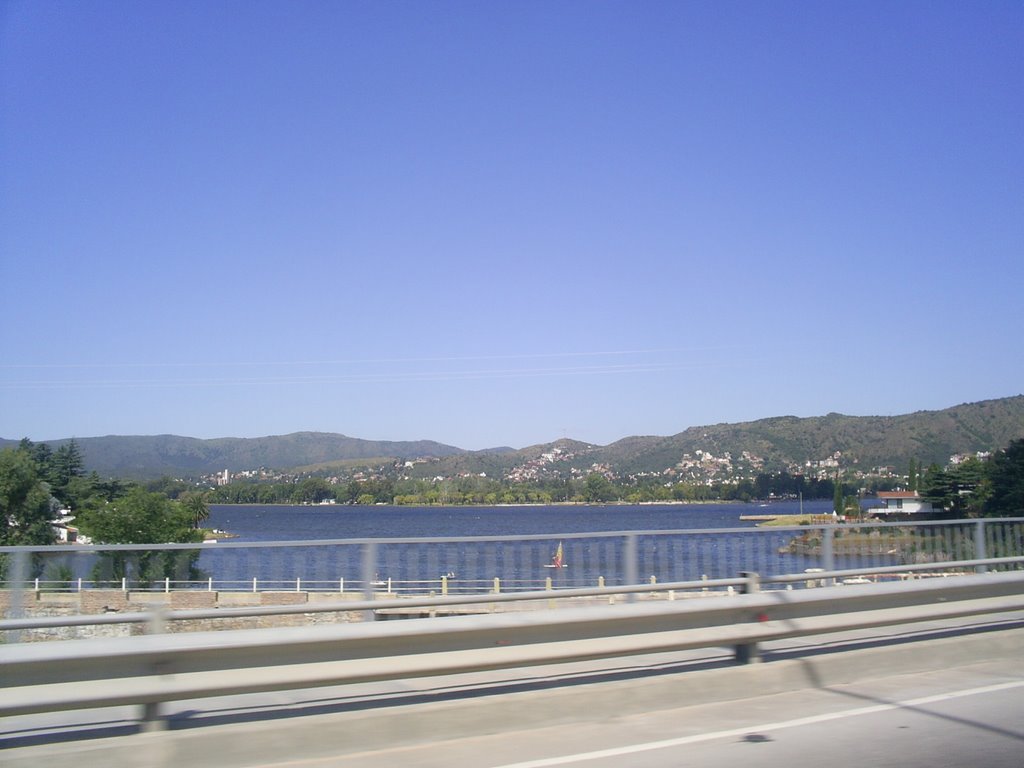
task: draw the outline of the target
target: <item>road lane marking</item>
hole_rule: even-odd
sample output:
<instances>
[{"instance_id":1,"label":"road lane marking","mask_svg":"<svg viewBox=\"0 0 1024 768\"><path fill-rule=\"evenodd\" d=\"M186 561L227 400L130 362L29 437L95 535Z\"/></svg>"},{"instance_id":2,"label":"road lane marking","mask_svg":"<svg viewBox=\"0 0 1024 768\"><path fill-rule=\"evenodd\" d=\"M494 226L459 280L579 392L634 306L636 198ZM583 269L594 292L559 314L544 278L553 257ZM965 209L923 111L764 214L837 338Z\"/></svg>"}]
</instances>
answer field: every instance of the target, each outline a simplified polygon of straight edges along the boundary
<instances>
[{"instance_id":1,"label":"road lane marking","mask_svg":"<svg viewBox=\"0 0 1024 768\"><path fill-rule=\"evenodd\" d=\"M570 755L506 764L495 768L547 768L611 757L615 757L725 738L744 736L752 732L759 733L767 731L791 728L905 708L921 706L970 696L979 695L1024 687L1024 681L1012 681L1002 683L912 699L902 701L828 713L772 723L752 725L739 728L657 741Z\"/></svg>"}]
</instances>

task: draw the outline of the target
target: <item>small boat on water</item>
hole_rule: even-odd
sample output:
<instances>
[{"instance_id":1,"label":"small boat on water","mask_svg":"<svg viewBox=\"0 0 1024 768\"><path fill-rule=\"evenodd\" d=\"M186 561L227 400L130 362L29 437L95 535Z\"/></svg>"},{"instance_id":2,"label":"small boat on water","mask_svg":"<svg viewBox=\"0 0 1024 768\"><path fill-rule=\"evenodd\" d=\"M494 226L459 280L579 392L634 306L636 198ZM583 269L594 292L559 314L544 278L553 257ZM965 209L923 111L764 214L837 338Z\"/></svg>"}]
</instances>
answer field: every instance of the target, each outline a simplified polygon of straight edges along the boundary
<instances>
[{"instance_id":1,"label":"small boat on water","mask_svg":"<svg viewBox=\"0 0 1024 768\"><path fill-rule=\"evenodd\" d=\"M543 566L546 568L558 568L558 569L567 567L567 565L564 561L563 556L563 546L561 541L559 543L555 553L552 558L552 562Z\"/></svg>"}]
</instances>

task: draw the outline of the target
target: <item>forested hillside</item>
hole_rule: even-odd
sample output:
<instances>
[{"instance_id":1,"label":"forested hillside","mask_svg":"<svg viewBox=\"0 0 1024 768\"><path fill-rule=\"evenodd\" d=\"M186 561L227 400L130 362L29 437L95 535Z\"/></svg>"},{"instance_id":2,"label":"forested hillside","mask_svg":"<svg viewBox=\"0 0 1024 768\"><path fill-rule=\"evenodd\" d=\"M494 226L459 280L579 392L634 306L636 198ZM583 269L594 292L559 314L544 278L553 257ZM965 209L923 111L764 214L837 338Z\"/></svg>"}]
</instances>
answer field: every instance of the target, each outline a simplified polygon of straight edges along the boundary
<instances>
[{"instance_id":1,"label":"forested hillside","mask_svg":"<svg viewBox=\"0 0 1024 768\"><path fill-rule=\"evenodd\" d=\"M413 477L484 475L494 478L519 475L526 479L543 464L556 473L589 471L595 467L618 476L671 471L684 475L689 465L728 455L736 469L745 473L793 471L810 462L818 462L840 454L842 465L867 471L880 465L904 469L913 460L920 466L946 463L951 455L998 450L1024 435L1024 395L896 416L849 416L837 414L808 418L784 416L743 423L692 427L668 437L633 436L602 447L568 439L518 450L504 448L473 452L431 441L402 442L370 441L329 433L307 432L260 438L226 438L205 440L170 435L150 436L75 437L85 468L102 476L149 478L164 476L197 477L229 469L232 473L264 467L279 470L329 470L333 465L416 461L407 471ZM55 451L71 439L47 441ZM0 440L0 447L17 444L17 439Z\"/></svg>"},{"instance_id":2,"label":"forested hillside","mask_svg":"<svg viewBox=\"0 0 1024 768\"><path fill-rule=\"evenodd\" d=\"M164 476L196 477L224 470L235 472L262 467L284 469L355 459L441 457L461 453L461 449L430 441L396 442L363 440L339 434L312 432L300 432L287 435L253 438L200 439L170 435L150 436L115 436L75 438L86 468L101 475L141 479ZM55 451L70 439L47 441ZM17 441L0 441L0 446L15 445Z\"/></svg>"},{"instance_id":3,"label":"forested hillside","mask_svg":"<svg viewBox=\"0 0 1024 768\"><path fill-rule=\"evenodd\" d=\"M858 417L835 414L812 418L778 417L744 423L694 427L671 437L651 440L647 445L633 441L623 441L610 445L603 453L603 459L626 472L641 471L646 468L669 467L683 454L693 454L699 449L718 455L729 452L736 458L747 452L764 460L766 471L777 471L811 460L820 460L840 451L847 464L855 464L866 470L879 466L906 467L912 459L927 465L932 463L945 464L951 455L1004 448L1011 440L1024 436L1024 396L961 405L943 410L888 417Z\"/></svg>"}]
</instances>

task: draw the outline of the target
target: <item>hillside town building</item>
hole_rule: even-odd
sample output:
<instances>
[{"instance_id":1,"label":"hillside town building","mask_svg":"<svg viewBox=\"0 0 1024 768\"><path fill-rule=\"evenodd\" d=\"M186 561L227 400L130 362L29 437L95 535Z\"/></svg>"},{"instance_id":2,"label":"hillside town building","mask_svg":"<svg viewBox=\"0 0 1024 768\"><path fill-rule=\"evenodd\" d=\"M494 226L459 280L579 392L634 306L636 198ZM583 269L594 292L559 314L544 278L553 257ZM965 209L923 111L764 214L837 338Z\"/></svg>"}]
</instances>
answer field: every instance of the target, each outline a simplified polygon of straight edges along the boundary
<instances>
[{"instance_id":1,"label":"hillside town building","mask_svg":"<svg viewBox=\"0 0 1024 768\"><path fill-rule=\"evenodd\" d=\"M884 506L871 508L871 513L878 516L889 515L904 515L933 514L939 510L934 509L931 503L922 499L915 491L879 491L877 496Z\"/></svg>"}]
</instances>

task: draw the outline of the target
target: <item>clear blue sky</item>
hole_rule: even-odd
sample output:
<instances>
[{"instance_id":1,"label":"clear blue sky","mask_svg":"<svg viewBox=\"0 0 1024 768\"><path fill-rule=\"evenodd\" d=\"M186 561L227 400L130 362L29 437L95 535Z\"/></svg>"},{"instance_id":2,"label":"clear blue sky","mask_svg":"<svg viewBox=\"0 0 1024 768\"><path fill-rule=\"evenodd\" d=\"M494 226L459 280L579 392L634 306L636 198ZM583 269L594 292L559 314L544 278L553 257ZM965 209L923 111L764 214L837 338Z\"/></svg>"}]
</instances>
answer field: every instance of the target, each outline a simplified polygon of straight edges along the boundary
<instances>
[{"instance_id":1,"label":"clear blue sky","mask_svg":"<svg viewBox=\"0 0 1024 768\"><path fill-rule=\"evenodd\" d=\"M40 440L124 433L251 437L313 429L384 440L432 439L466 448L532 445L566 436L602 444L635 434L674 434L690 426L782 415L891 415L1022 393L1024 380L1024 5L1019 2L604 2L210 2L0 0L0 264L4 313L0 338L0 437Z\"/></svg>"}]
</instances>

